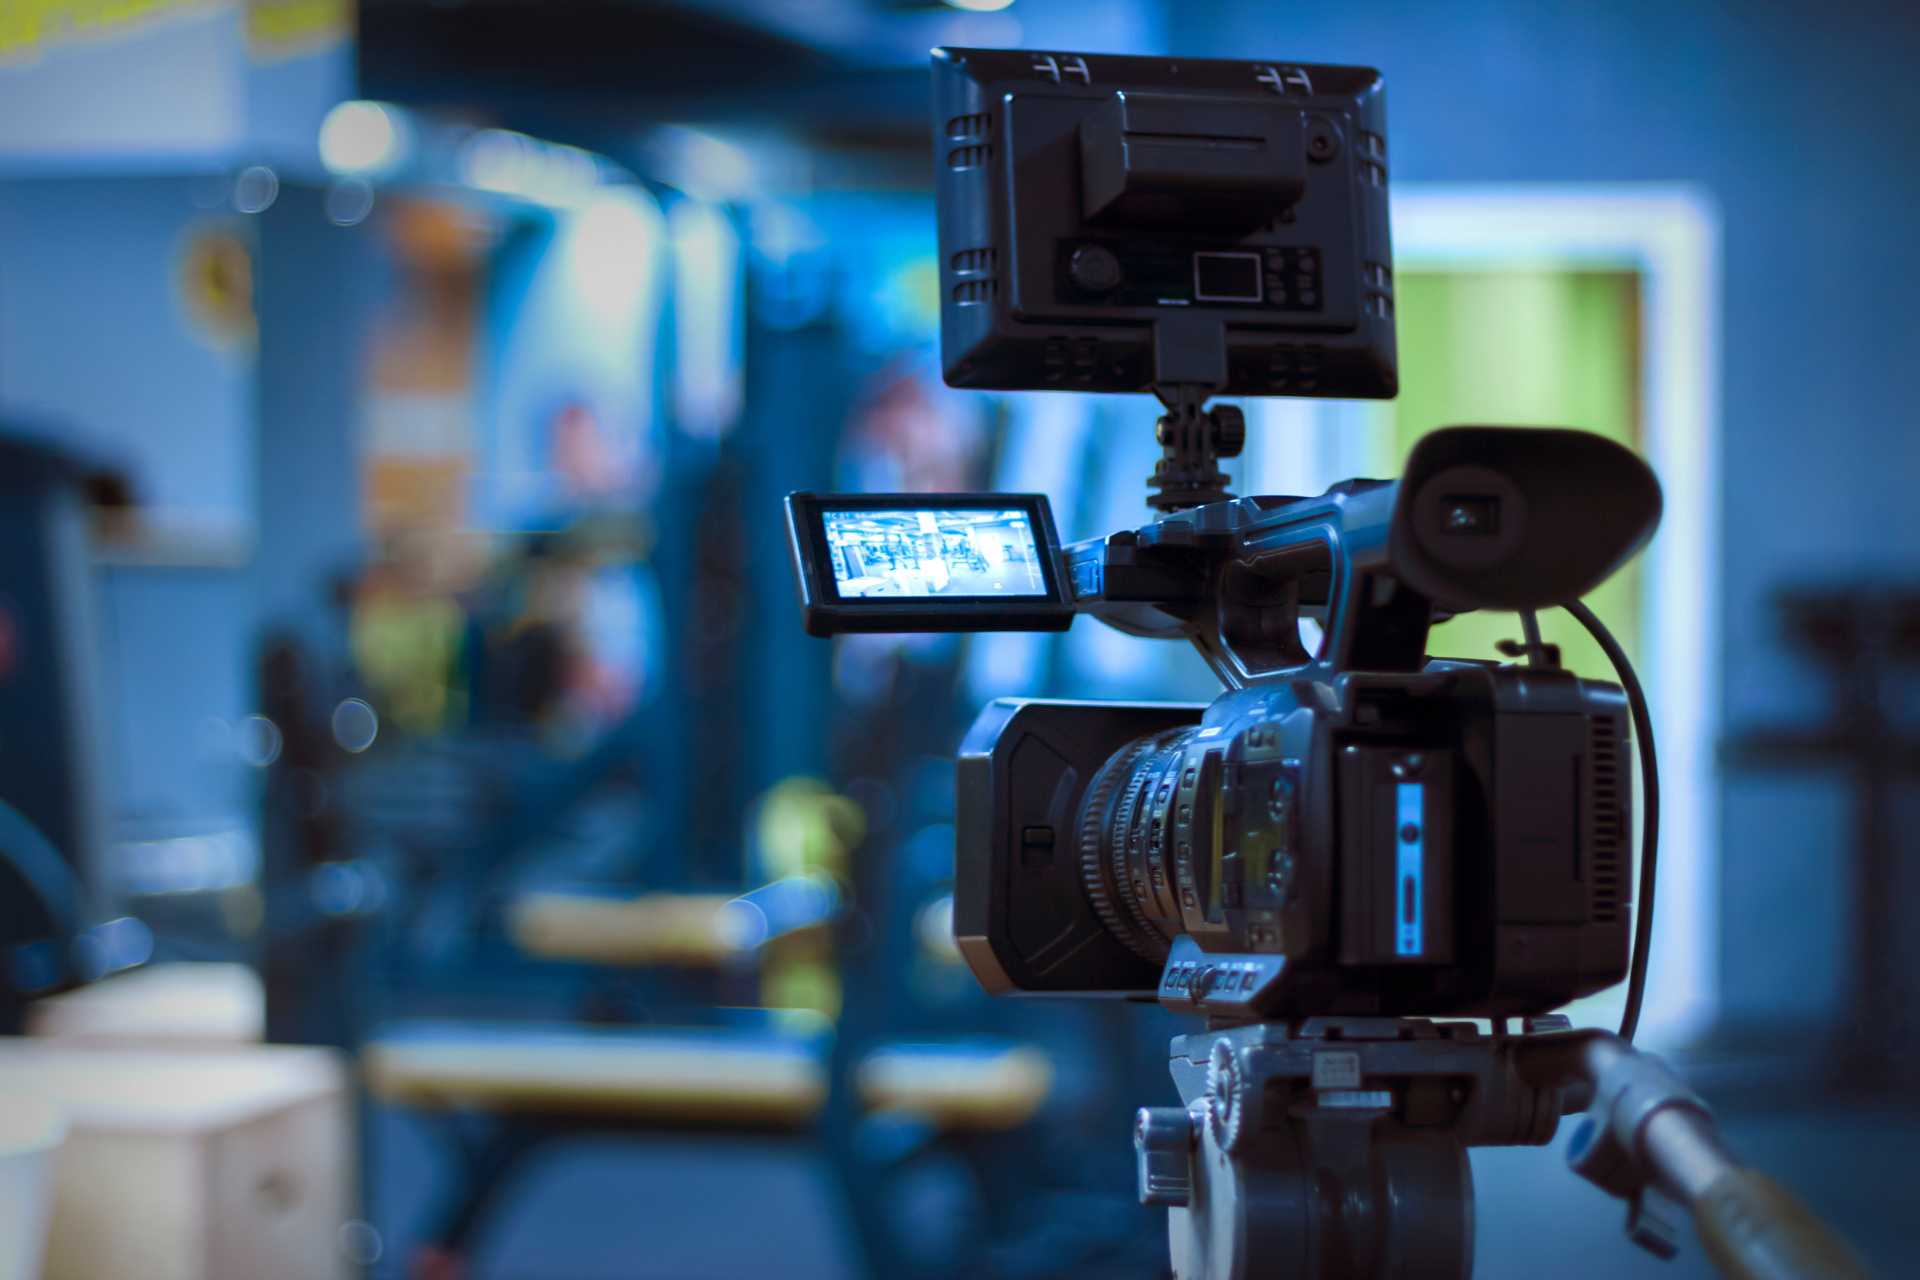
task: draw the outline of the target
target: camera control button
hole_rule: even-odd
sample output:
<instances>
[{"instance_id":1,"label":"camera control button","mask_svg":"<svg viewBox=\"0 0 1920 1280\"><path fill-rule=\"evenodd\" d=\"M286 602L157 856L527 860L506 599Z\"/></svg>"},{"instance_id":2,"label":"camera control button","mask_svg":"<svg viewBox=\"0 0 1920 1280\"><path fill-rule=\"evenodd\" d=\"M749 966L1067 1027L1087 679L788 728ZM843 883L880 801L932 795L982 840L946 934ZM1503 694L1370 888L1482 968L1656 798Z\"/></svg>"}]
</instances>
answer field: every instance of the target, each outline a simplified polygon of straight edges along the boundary
<instances>
[{"instance_id":1,"label":"camera control button","mask_svg":"<svg viewBox=\"0 0 1920 1280\"><path fill-rule=\"evenodd\" d=\"M1074 284L1085 291L1096 293L1108 292L1120 284L1124 274L1118 258L1107 248L1096 244L1087 244L1076 249L1069 259L1068 272Z\"/></svg>"}]
</instances>

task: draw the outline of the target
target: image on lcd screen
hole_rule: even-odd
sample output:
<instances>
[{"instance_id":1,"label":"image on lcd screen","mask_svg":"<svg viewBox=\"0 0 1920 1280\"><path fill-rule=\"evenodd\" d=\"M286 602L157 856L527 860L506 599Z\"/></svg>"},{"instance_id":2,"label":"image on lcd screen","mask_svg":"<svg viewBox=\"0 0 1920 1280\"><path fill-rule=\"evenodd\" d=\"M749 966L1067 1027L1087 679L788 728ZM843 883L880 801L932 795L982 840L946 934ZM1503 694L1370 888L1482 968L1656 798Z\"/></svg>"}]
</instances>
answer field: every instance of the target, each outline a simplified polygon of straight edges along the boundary
<instances>
[{"instance_id":1,"label":"image on lcd screen","mask_svg":"<svg viewBox=\"0 0 1920 1280\"><path fill-rule=\"evenodd\" d=\"M1028 511L1016 509L921 509L889 510L826 510L822 513L837 592L842 599L925 597L952 598L1040 597L1047 595L1036 538Z\"/></svg>"}]
</instances>

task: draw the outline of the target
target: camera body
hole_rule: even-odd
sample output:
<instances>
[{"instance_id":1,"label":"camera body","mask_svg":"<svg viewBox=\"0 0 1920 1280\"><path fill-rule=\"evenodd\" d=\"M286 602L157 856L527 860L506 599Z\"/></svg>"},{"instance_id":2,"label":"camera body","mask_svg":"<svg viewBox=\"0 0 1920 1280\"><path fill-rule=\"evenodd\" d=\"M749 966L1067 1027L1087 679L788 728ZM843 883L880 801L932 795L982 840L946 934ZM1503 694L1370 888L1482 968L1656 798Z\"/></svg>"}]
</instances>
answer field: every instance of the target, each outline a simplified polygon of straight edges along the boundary
<instances>
[{"instance_id":1,"label":"camera body","mask_svg":"<svg viewBox=\"0 0 1920 1280\"><path fill-rule=\"evenodd\" d=\"M1138 635L1186 636L1230 688L1208 708L999 701L982 713L960 750L955 934L974 973L992 991L1156 996L1174 1008L1243 1017L1448 1014L1498 1017L1539 1013L1619 981L1627 968L1631 797L1625 699L1618 687L1547 666L1428 659L1427 632L1435 618L1478 607L1532 608L1580 596L1640 548L1658 516L1658 484L1633 454L1600 438L1570 431L1451 427L1423 440L1399 482L1348 482L1315 499L1235 499L1062 551L1077 608ZM1301 618L1318 623L1315 651L1302 640Z\"/></svg>"},{"instance_id":2,"label":"camera body","mask_svg":"<svg viewBox=\"0 0 1920 1280\"><path fill-rule=\"evenodd\" d=\"M960 751L955 936L975 976L995 994L1114 995L1160 999L1175 1009L1245 1017L1384 1015L1520 1016L1541 1013L1621 980L1628 958L1626 710L1619 690L1556 670L1437 661L1418 674L1347 673L1332 681L1233 691L1206 708L1001 700L980 716Z\"/></svg>"}]
</instances>

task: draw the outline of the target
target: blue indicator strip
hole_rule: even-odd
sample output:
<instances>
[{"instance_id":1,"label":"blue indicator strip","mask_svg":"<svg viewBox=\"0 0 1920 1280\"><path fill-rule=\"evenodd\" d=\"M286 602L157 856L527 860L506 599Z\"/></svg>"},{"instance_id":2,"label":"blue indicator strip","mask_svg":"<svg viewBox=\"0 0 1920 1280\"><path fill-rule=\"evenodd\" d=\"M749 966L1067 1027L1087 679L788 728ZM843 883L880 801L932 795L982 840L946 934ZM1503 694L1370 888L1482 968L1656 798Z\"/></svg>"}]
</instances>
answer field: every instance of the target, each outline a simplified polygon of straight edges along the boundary
<instances>
[{"instance_id":1,"label":"blue indicator strip","mask_svg":"<svg viewBox=\"0 0 1920 1280\"><path fill-rule=\"evenodd\" d=\"M1397 786L1397 849L1395 954L1399 956L1419 956L1424 950L1423 929L1424 828L1423 784L1404 783Z\"/></svg>"}]
</instances>

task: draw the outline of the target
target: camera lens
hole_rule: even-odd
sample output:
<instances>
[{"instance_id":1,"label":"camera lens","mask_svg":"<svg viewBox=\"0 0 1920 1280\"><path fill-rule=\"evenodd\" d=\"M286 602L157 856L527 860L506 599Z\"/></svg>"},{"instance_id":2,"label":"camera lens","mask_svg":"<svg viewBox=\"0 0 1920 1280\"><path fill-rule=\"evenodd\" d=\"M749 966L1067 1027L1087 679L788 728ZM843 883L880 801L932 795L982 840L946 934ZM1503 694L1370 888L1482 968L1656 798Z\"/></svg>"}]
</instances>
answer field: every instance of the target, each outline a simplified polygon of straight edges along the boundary
<instances>
[{"instance_id":1,"label":"camera lens","mask_svg":"<svg viewBox=\"0 0 1920 1280\"><path fill-rule=\"evenodd\" d=\"M1179 932L1180 908L1174 876L1175 864L1192 853L1179 845L1177 832L1185 830L1191 815L1179 811L1192 794L1191 780L1183 777L1188 748L1199 728L1183 727L1136 740L1110 758L1089 788L1080 821L1081 877L1089 898L1107 929L1130 950L1156 964L1165 959L1172 938Z\"/></svg>"}]
</instances>

